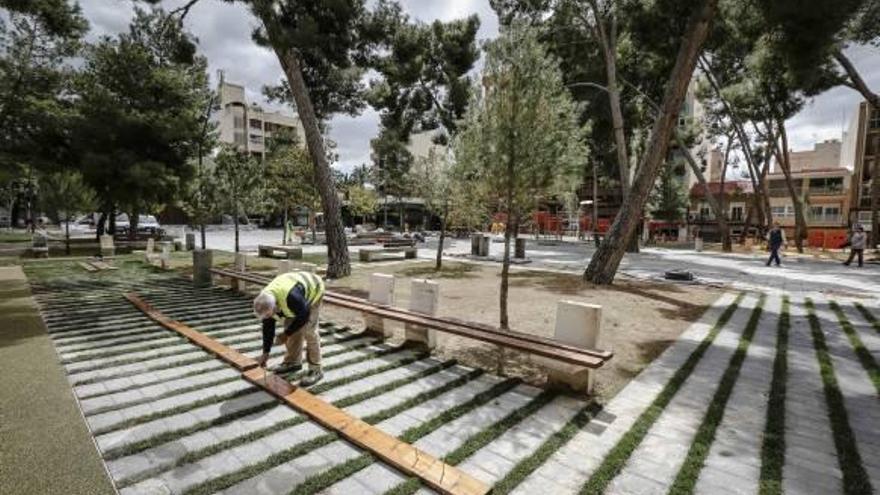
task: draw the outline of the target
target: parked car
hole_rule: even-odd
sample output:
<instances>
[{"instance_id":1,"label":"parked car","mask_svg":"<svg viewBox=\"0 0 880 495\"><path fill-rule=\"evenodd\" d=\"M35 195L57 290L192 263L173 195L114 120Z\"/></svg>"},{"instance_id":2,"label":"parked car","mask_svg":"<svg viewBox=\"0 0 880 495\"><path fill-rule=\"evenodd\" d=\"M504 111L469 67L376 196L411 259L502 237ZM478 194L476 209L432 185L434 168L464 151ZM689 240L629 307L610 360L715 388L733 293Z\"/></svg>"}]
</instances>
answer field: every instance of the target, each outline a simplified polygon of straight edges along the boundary
<instances>
[{"instance_id":1,"label":"parked car","mask_svg":"<svg viewBox=\"0 0 880 495\"><path fill-rule=\"evenodd\" d=\"M161 226L155 216L151 215L139 215L137 229L138 233L161 234L162 232ZM127 234L130 228L130 223L128 215L124 213L117 215L115 222L117 232L123 234Z\"/></svg>"}]
</instances>

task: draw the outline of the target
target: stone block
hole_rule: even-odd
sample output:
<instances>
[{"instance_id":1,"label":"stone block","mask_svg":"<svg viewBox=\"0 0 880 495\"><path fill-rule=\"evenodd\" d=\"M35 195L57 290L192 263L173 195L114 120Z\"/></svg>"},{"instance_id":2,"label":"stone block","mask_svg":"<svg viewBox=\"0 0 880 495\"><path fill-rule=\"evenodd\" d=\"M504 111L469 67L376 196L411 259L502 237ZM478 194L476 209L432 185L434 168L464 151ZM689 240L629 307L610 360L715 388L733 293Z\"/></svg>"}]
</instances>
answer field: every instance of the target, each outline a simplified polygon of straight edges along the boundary
<instances>
[{"instance_id":1,"label":"stone block","mask_svg":"<svg viewBox=\"0 0 880 495\"><path fill-rule=\"evenodd\" d=\"M393 275L377 273L370 274L370 285L368 299L370 302L383 305L393 306L394 302L394 287L395 281ZM391 337L391 328L387 328L383 319L375 316L364 313L365 328L369 331L380 335L384 338Z\"/></svg>"},{"instance_id":2,"label":"stone block","mask_svg":"<svg viewBox=\"0 0 880 495\"><path fill-rule=\"evenodd\" d=\"M699 252L703 251L704 243L702 238L698 237L694 239L694 247L695 251Z\"/></svg>"},{"instance_id":3,"label":"stone block","mask_svg":"<svg viewBox=\"0 0 880 495\"><path fill-rule=\"evenodd\" d=\"M247 259L245 253L235 253L234 264L236 271L242 272L246 272L247 266ZM246 283L244 281L236 279L231 279L231 288L236 291L244 291L246 287Z\"/></svg>"},{"instance_id":4,"label":"stone block","mask_svg":"<svg viewBox=\"0 0 880 495\"><path fill-rule=\"evenodd\" d=\"M437 312L439 301L439 284L429 280L413 280L411 286L410 302L409 309L412 311L429 315L433 315ZM436 348L436 331L412 324L406 324L405 329L405 334L407 342L415 342L423 345L430 349Z\"/></svg>"},{"instance_id":5,"label":"stone block","mask_svg":"<svg viewBox=\"0 0 880 495\"><path fill-rule=\"evenodd\" d=\"M490 237L483 235L480 239L478 254L478 256L484 257L488 257L489 255Z\"/></svg>"},{"instance_id":6,"label":"stone block","mask_svg":"<svg viewBox=\"0 0 880 495\"><path fill-rule=\"evenodd\" d=\"M211 272L213 255L211 250L193 250L193 283L195 287L210 287L212 284L212 277Z\"/></svg>"},{"instance_id":7,"label":"stone block","mask_svg":"<svg viewBox=\"0 0 880 495\"><path fill-rule=\"evenodd\" d=\"M599 338L601 322L601 306L592 304L574 301L560 301L557 307L557 314L554 335L554 339L564 343L587 349L596 349ZM566 364L546 358L536 357L536 362L548 368L548 382L552 385L562 385L591 394L593 387L593 370L573 365Z\"/></svg>"},{"instance_id":8,"label":"stone block","mask_svg":"<svg viewBox=\"0 0 880 495\"><path fill-rule=\"evenodd\" d=\"M115 256L115 246L113 236L106 234L100 236L100 248L102 256Z\"/></svg>"},{"instance_id":9,"label":"stone block","mask_svg":"<svg viewBox=\"0 0 880 495\"><path fill-rule=\"evenodd\" d=\"M481 242L482 234L471 234L471 255L475 256L479 255Z\"/></svg>"},{"instance_id":10,"label":"stone block","mask_svg":"<svg viewBox=\"0 0 880 495\"><path fill-rule=\"evenodd\" d=\"M195 234L191 232L185 234L185 246L187 251L191 251L195 249Z\"/></svg>"}]
</instances>

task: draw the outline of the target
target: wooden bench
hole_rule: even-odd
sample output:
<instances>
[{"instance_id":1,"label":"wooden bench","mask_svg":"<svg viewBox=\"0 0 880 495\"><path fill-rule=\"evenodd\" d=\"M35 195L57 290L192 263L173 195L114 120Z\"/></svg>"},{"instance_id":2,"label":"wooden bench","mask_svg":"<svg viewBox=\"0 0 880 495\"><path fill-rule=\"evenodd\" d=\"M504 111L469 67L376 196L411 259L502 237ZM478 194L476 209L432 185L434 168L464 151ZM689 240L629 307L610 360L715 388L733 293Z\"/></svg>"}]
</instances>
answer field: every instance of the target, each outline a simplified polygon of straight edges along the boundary
<instances>
[{"instance_id":1,"label":"wooden bench","mask_svg":"<svg viewBox=\"0 0 880 495\"><path fill-rule=\"evenodd\" d=\"M276 258L275 252L279 251L285 253L281 258L292 259L302 259L303 255L302 248L294 246L283 246L259 245L258 247L259 257Z\"/></svg>"},{"instance_id":2,"label":"wooden bench","mask_svg":"<svg viewBox=\"0 0 880 495\"><path fill-rule=\"evenodd\" d=\"M419 313L386 305L376 304L364 299L327 290L324 296L324 303L360 312L382 318L438 331L508 348L538 356L562 363L597 370L613 357L613 353L609 351L586 349L549 338L512 331L506 331L486 325ZM270 277L252 273L244 273L228 270L212 268L211 273L218 276L264 285L271 281Z\"/></svg>"},{"instance_id":3,"label":"wooden bench","mask_svg":"<svg viewBox=\"0 0 880 495\"><path fill-rule=\"evenodd\" d=\"M412 239L386 239L378 241L384 248L407 247L414 247L416 242Z\"/></svg>"},{"instance_id":4,"label":"wooden bench","mask_svg":"<svg viewBox=\"0 0 880 495\"><path fill-rule=\"evenodd\" d=\"M415 259L417 256L417 248L413 247L406 247L402 248L393 248L371 249L359 249L359 260L362 262L370 262L382 259L387 259L387 254L403 253L403 259Z\"/></svg>"}]
</instances>

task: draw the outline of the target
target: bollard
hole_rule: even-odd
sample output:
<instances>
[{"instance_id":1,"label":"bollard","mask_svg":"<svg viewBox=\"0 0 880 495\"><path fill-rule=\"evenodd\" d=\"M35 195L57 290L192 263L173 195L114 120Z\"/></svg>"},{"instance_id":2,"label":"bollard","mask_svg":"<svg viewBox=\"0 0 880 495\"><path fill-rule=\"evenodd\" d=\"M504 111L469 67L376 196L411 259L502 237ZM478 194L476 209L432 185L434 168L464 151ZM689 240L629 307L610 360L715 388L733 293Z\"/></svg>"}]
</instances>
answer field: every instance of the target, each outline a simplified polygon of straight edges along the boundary
<instances>
[{"instance_id":1,"label":"bollard","mask_svg":"<svg viewBox=\"0 0 880 495\"><path fill-rule=\"evenodd\" d=\"M172 246L170 242L163 241L159 243L161 248L160 257L160 265L162 269L170 269L170 258L171 254Z\"/></svg>"},{"instance_id":2,"label":"bollard","mask_svg":"<svg viewBox=\"0 0 880 495\"><path fill-rule=\"evenodd\" d=\"M526 238L515 238L515 249L514 258L521 259L525 259L526 255Z\"/></svg>"},{"instance_id":3,"label":"bollard","mask_svg":"<svg viewBox=\"0 0 880 495\"><path fill-rule=\"evenodd\" d=\"M480 251L480 246L482 235L478 233L471 235L471 255L478 256Z\"/></svg>"},{"instance_id":4,"label":"bollard","mask_svg":"<svg viewBox=\"0 0 880 495\"><path fill-rule=\"evenodd\" d=\"M195 234L191 232L185 234L185 246L187 251L191 251L195 249Z\"/></svg>"},{"instance_id":5,"label":"bollard","mask_svg":"<svg viewBox=\"0 0 880 495\"><path fill-rule=\"evenodd\" d=\"M480 237L479 251L478 256L484 257L488 257L489 255L490 237L484 235Z\"/></svg>"},{"instance_id":6,"label":"bollard","mask_svg":"<svg viewBox=\"0 0 880 495\"><path fill-rule=\"evenodd\" d=\"M394 287L395 281L392 275L377 273L370 274L370 286L368 300L373 303L391 306L394 304ZM366 331L377 334L384 338L392 336L391 328L387 328L383 319L373 315L363 314Z\"/></svg>"},{"instance_id":7,"label":"bollard","mask_svg":"<svg viewBox=\"0 0 880 495\"><path fill-rule=\"evenodd\" d=\"M439 283L428 280L412 280L409 309L412 311L429 315L435 315L437 311L439 303ZM406 324L405 329L405 337L407 342L414 342L424 346L430 350L436 348L436 331L413 324Z\"/></svg>"},{"instance_id":8,"label":"bollard","mask_svg":"<svg viewBox=\"0 0 880 495\"><path fill-rule=\"evenodd\" d=\"M284 259L277 262L277 274L280 275L292 271L291 261Z\"/></svg>"},{"instance_id":9,"label":"bollard","mask_svg":"<svg viewBox=\"0 0 880 495\"><path fill-rule=\"evenodd\" d=\"M554 339L564 343L587 349L596 349L600 334L601 318L601 306L592 304L574 301L559 301L557 308L557 314L554 335ZM563 385L577 391L593 394L594 370L535 356L535 360L549 369L548 378L548 385Z\"/></svg>"},{"instance_id":10,"label":"bollard","mask_svg":"<svg viewBox=\"0 0 880 495\"><path fill-rule=\"evenodd\" d=\"M247 260L245 253L235 253L234 264L236 271L242 272L246 272ZM232 279L231 283L231 287L234 291L241 292L245 290L246 286L245 282L241 280L236 279Z\"/></svg>"},{"instance_id":11,"label":"bollard","mask_svg":"<svg viewBox=\"0 0 880 495\"><path fill-rule=\"evenodd\" d=\"M100 251L102 257L113 256L115 255L115 247L113 235L105 234L100 236Z\"/></svg>"},{"instance_id":12,"label":"bollard","mask_svg":"<svg viewBox=\"0 0 880 495\"><path fill-rule=\"evenodd\" d=\"M212 276L210 270L212 267L212 250L193 250L193 286L199 288L210 287L212 284Z\"/></svg>"}]
</instances>

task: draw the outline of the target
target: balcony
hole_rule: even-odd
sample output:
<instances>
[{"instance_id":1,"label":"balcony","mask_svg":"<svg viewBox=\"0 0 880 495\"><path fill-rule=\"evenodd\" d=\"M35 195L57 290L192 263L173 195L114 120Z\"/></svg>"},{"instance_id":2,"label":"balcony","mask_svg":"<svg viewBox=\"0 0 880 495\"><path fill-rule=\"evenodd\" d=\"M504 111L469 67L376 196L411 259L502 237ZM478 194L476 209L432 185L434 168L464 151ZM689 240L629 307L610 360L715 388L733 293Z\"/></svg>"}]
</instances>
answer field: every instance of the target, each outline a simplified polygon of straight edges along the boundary
<instances>
[{"instance_id":1,"label":"balcony","mask_svg":"<svg viewBox=\"0 0 880 495\"><path fill-rule=\"evenodd\" d=\"M839 186L840 187L809 187L809 194L814 196L841 195L845 194L843 187Z\"/></svg>"},{"instance_id":2,"label":"balcony","mask_svg":"<svg viewBox=\"0 0 880 495\"><path fill-rule=\"evenodd\" d=\"M844 216L841 214L824 214L820 215L806 214L806 220L808 225L843 225L845 222Z\"/></svg>"}]
</instances>

